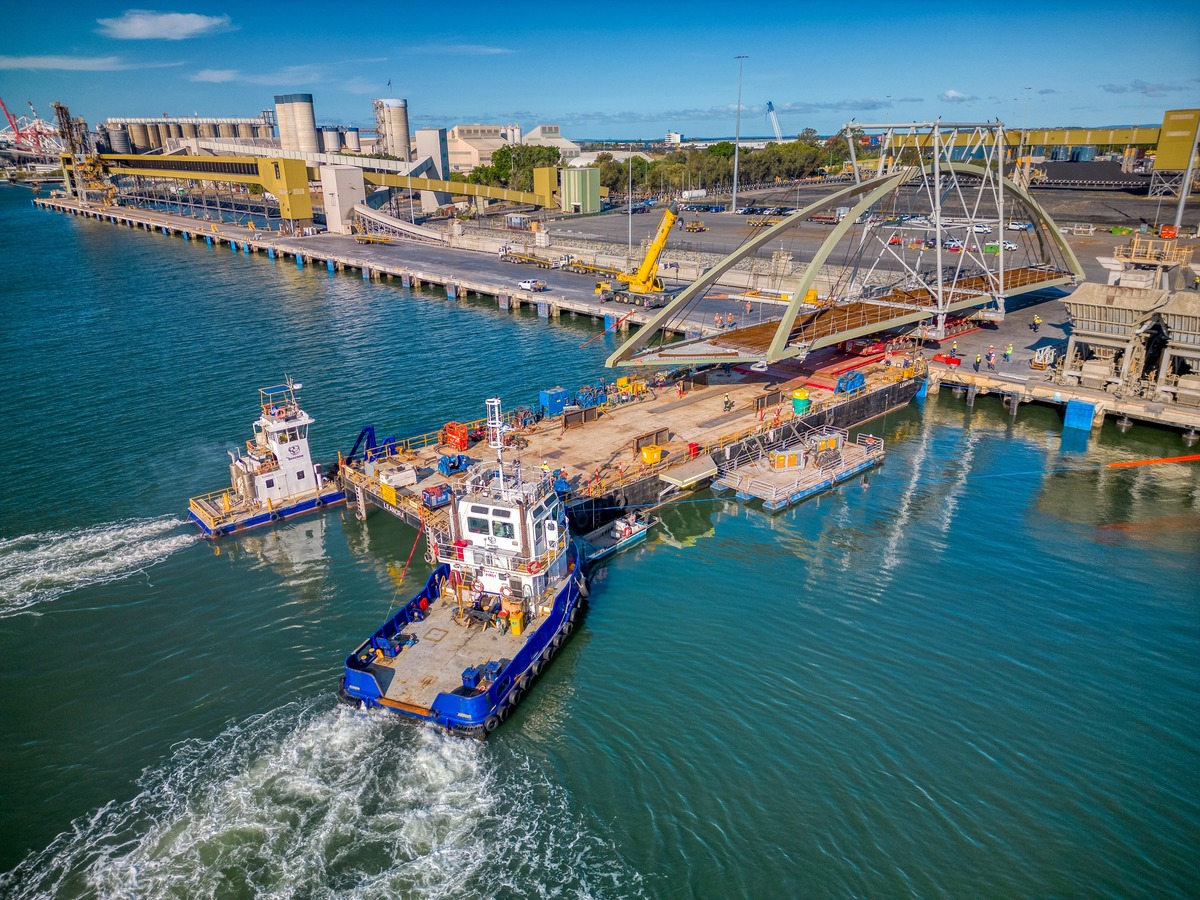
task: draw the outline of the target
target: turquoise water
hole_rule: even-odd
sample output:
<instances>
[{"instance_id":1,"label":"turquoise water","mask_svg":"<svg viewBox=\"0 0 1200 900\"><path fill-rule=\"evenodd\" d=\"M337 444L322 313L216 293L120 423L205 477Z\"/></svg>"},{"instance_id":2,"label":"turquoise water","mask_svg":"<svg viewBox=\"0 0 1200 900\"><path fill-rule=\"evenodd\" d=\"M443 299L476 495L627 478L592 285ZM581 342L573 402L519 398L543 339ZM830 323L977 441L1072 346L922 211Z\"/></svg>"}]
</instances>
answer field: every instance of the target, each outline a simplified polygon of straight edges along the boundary
<instances>
[{"instance_id":1,"label":"turquoise water","mask_svg":"<svg viewBox=\"0 0 1200 900\"><path fill-rule=\"evenodd\" d=\"M495 740L475 744L337 707L333 696L343 654L428 572L418 553L403 589L396 586L415 532L377 513L365 525L339 511L211 545L182 524L186 497L224 483L226 451L247 437L259 388L288 373L300 380L319 458L349 447L363 423L404 435L482 413L485 396L526 403L542 388L597 380L609 346L589 319L546 321L427 294L31 209L25 189L0 189L0 255L8 264L0 440L11 486L0 509L0 812L0 891L9 896L255 897L1192 896L1200 838L1200 478L1196 465L1107 470L1106 462L1183 453L1178 434L1107 426L1081 448L1063 438L1055 410L1022 407L1015 423L988 397L969 410L950 393L871 424L889 443L888 463L870 478L773 517L704 494L666 509L657 535L599 572L587 621Z\"/></svg>"}]
</instances>

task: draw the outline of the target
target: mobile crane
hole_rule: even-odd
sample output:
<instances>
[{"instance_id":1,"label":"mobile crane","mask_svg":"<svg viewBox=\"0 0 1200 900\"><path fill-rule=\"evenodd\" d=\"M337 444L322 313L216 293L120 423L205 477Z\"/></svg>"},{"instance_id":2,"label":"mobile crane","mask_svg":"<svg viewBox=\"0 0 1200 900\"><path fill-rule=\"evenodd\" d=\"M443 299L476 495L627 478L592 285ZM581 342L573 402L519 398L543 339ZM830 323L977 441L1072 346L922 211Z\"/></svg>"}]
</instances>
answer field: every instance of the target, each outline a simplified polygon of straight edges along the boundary
<instances>
[{"instance_id":1,"label":"mobile crane","mask_svg":"<svg viewBox=\"0 0 1200 900\"><path fill-rule=\"evenodd\" d=\"M648 247L645 256L635 272L627 272L617 269L574 260L566 267L573 271L604 276L596 284L595 293L617 301L647 307L661 306L668 299L664 294L664 282L657 274L658 262L670 233L678 218L678 208L676 204L672 204L664 211L654 238Z\"/></svg>"}]
</instances>

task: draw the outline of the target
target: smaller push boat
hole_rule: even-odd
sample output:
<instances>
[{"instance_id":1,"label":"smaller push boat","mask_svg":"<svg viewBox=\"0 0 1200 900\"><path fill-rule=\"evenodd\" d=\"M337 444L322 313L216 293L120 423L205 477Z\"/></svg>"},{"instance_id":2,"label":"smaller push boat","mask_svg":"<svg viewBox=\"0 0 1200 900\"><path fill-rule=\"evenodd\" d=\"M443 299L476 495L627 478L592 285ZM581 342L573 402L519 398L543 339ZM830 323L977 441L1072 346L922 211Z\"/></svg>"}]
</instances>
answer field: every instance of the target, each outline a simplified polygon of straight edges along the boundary
<instances>
[{"instance_id":1,"label":"smaller push boat","mask_svg":"<svg viewBox=\"0 0 1200 900\"><path fill-rule=\"evenodd\" d=\"M344 501L345 494L331 473L325 473L320 465L312 462L308 438L313 419L299 407L297 393L301 386L288 377L284 384L260 389L260 415L253 425L254 435L236 455L230 451L230 487L190 499L188 515L206 537L214 538L273 523Z\"/></svg>"},{"instance_id":2,"label":"smaller push boat","mask_svg":"<svg viewBox=\"0 0 1200 900\"><path fill-rule=\"evenodd\" d=\"M579 539L584 558L590 564L604 559L619 551L644 540L650 530L659 520L645 514L631 512L598 529L591 532Z\"/></svg>"}]
</instances>

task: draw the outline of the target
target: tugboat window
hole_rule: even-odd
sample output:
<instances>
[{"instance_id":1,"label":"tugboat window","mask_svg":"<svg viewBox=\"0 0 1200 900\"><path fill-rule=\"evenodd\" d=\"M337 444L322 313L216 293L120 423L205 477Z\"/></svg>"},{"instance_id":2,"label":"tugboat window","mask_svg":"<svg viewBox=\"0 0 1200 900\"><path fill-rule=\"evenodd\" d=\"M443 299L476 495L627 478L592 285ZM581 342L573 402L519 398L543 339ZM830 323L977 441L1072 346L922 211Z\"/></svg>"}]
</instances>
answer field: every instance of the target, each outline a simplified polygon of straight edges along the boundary
<instances>
[{"instance_id":1,"label":"tugboat window","mask_svg":"<svg viewBox=\"0 0 1200 900\"><path fill-rule=\"evenodd\" d=\"M274 479L267 479L265 482L265 488L274 488Z\"/></svg>"},{"instance_id":2,"label":"tugboat window","mask_svg":"<svg viewBox=\"0 0 1200 900\"><path fill-rule=\"evenodd\" d=\"M486 519L472 517L468 517L467 521L469 533L484 535L488 534L488 523Z\"/></svg>"},{"instance_id":3,"label":"tugboat window","mask_svg":"<svg viewBox=\"0 0 1200 900\"><path fill-rule=\"evenodd\" d=\"M301 471L297 472L296 476L298 480L303 480L305 477L305 473L302 469Z\"/></svg>"},{"instance_id":4,"label":"tugboat window","mask_svg":"<svg viewBox=\"0 0 1200 900\"><path fill-rule=\"evenodd\" d=\"M492 524L494 536L505 539L511 540L515 538L515 530L513 524L506 522L494 521Z\"/></svg>"}]
</instances>

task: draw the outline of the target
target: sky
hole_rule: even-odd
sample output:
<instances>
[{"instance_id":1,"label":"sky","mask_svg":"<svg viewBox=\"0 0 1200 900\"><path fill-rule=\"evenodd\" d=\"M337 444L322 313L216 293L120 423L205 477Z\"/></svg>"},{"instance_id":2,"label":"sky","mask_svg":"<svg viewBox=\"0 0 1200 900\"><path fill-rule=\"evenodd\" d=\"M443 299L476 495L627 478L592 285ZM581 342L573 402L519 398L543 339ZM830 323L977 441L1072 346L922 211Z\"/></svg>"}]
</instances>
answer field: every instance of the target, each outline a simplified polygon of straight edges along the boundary
<instances>
[{"instance_id":1,"label":"sky","mask_svg":"<svg viewBox=\"0 0 1200 900\"><path fill-rule=\"evenodd\" d=\"M317 123L372 127L372 97L406 98L412 128L474 123L561 124L564 136L577 140L661 139L669 129L691 138L772 135L765 104L773 102L785 138L809 127L830 135L848 122L1003 121L1009 128L1161 123L1164 110L1200 107L1200 3L1167 0L1141 6L1123 2L1004 2L949 5L928 3L777 3L767 0L746 5L711 2L519 4L397 4L165 2L150 10L96 0L37 7L14 1L5 14L0 56L0 97L14 115L29 114L28 101L48 120L54 100L94 124L110 116L252 116L273 105L274 94L312 93Z\"/></svg>"}]
</instances>

